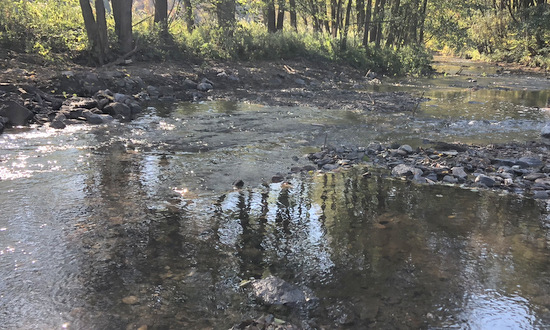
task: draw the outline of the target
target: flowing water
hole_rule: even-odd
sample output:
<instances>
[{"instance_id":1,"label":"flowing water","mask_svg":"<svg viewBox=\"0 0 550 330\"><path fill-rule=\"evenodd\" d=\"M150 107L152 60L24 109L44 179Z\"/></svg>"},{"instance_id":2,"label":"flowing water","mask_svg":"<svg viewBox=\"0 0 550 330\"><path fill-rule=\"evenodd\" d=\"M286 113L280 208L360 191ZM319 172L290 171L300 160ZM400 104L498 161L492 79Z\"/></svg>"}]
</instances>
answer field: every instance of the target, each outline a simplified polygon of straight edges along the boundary
<instances>
[{"instance_id":1,"label":"flowing water","mask_svg":"<svg viewBox=\"0 0 550 330\"><path fill-rule=\"evenodd\" d=\"M62 131L41 127L7 130L0 138L0 329L136 329L145 325L150 329L228 329L246 319L254 319L269 313L304 328L392 328L537 329L550 327L550 231L545 208L529 198L446 186L420 186L389 178L383 172L365 179L360 168L336 174L298 173L284 183L270 183L272 176L309 163L302 156L326 143L365 145L372 141L420 143L435 140L484 143L536 139L547 118L550 82L542 76L495 75L494 67L463 62L456 65L440 64L439 71L462 70L462 75L399 81L367 88L409 91L425 97L413 119L408 113L378 116L364 112L257 106L224 102L185 103L153 108L131 123L97 127L73 125ZM308 305L264 306L242 282L273 275L308 291L316 298ZM245 188L235 191L231 184L238 179L245 181Z\"/></svg>"}]
</instances>

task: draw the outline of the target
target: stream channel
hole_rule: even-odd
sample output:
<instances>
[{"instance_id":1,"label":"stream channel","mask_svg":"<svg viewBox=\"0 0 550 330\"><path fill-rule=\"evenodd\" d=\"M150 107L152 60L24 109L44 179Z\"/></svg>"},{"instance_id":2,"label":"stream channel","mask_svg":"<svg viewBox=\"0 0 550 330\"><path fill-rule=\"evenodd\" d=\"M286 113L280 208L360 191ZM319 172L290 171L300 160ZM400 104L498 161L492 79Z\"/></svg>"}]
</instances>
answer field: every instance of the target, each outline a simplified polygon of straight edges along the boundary
<instances>
[{"instance_id":1,"label":"stream channel","mask_svg":"<svg viewBox=\"0 0 550 330\"><path fill-rule=\"evenodd\" d=\"M369 112L264 106L226 102L183 103L151 107L133 122L100 126L74 125L60 131L44 127L8 129L0 138L0 329L226 329L273 313L273 325L292 324L295 328L464 329L541 329L550 327L550 230L544 226L549 213L537 201L521 196L442 185L417 185L379 175L363 178L361 168L334 173L297 173L281 183L271 183L275 173L287 174L292 166L310 165L304 154L317 151L323 144L367 146L372 141L406 143L415 147L434 141L487 144L538 139L540 130L549 118L550 81L543 76L497 73L497 66L457 60L453 63L436 63L437 70L454 73L429 79L384 79L382 85L363 85L372 91L406 91L425 98L413 119L410 112L378 115ZM261 300L246 283L272 275L311 296L306 302L271 304ZM243 189L233 189L234 180L244 180Z\"/></svg>"}]
</instances>

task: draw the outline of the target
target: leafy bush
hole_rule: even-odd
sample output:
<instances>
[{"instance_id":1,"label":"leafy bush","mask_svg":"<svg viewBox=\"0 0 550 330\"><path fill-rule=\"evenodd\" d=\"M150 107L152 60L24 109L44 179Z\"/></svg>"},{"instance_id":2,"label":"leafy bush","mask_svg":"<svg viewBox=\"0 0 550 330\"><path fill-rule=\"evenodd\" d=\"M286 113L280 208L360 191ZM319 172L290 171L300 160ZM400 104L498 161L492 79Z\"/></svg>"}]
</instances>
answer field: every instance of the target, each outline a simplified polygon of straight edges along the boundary
<instances>
[{"instance_id":1,"label":"leafy bush","mask_svg":"<svg viewBox=\"0 0 550 330\"><path fill-rule=\"evenodd\" d=\"M87 40L79 5L77 0L36 0L32 2L20 0L2 0L0 4L0 44L4 47L20 52L37 53L47 58L53 53L81 51L86 48Z\"/></svg>"}]
</instances>

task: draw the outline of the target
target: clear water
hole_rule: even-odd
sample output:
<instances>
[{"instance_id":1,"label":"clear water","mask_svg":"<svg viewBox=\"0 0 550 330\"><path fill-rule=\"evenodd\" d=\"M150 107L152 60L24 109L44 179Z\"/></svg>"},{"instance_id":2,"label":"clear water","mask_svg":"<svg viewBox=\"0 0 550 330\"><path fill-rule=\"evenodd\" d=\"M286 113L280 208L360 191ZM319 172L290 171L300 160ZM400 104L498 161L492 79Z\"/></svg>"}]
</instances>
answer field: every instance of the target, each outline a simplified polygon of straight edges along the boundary
<instances>
[{"instance_id":1,"label":"clear water","mask_svg":"<svg viewBox=\"0 0 550 330\"><path fill-rule=\"evenodd\" d=\"M302 156L324 144L366 144L371 141L410 141L422 144L423 139L488 142L509 139L523 140L535 138L547 115L538 108L549 88L516 93L479 89L503 104L511 104L510 108L489 106L467 90L457 87L427 87L424 95L430 97L413 119L409 114L376 116L359 112L293 108L276 108L221 102L177 105L150 111L132 123L101 127L72 126L62 131L39 128L7 131L0 139L0 327L8 329L125 329L147 325L149 329L226 329L246 319L269 313L305 328L410 328L533 329L550 327L549 238L546 208L527 198L442 186L419 186L386 178L384 173L364 179L360 168L345 173L295 175L285 184L270 183L272 176L309 163ZM257 301L240 282L272 274L314 293L318 304L292 307L265 307ZM246 183L243 190L232 190L232 182L240 178Z\"/></svg>"}]
</instances>

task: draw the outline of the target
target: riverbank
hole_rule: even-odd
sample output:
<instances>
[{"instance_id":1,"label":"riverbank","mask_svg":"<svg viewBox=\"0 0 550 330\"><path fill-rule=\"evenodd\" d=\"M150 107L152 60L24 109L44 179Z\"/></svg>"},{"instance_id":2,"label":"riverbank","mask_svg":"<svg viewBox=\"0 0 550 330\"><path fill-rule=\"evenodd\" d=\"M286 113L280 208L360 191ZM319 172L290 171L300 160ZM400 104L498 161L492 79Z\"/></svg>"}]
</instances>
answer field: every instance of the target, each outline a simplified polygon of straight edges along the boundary
<instances>
[{"instance_id":1,"label":"riverbank","mask_svg":"<svg viewBox=\"0 0 550 330\"><path fill-rule=\"evenodd\" d=\"M33 62L13 61L3 63L0 72L0 101L16 121L16 125L35 123L61 129L69 125L86 123L94 125L106 123L115 119L123 121L131 120L148 104L171 103L181 101L197 102L219 100L275 106L313 107L328 110L348 110L364 114L401 113L412 120L422 98L405 92L375 92L371 85L382 85L387 78L372 72L362 72L345 65L305 61L292 61L231 63L205 62L201 64L183 63L128 63L123 66L93 68L77 66L45 67ZM511 141L500 145L472 145L432 142L414 149L407 145L374 143L370 145L323 146L318 153L309 154L309 159L315 163L321 171L334 171L356 164L381 167L392 171L394 176L407 178L418 183L437 184L454 184L503 190L542 199L550 198L550 170L546 165L550 155L546 141L542 140L524 143ZM509 75L511 71L498 66L495 74ZM0 122L8 126L12 123L5 119Z\"/></svg>"}]
</instances>

